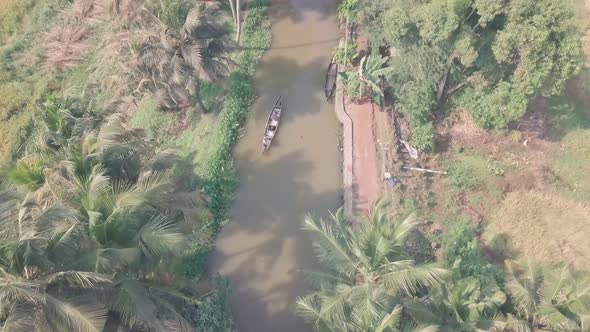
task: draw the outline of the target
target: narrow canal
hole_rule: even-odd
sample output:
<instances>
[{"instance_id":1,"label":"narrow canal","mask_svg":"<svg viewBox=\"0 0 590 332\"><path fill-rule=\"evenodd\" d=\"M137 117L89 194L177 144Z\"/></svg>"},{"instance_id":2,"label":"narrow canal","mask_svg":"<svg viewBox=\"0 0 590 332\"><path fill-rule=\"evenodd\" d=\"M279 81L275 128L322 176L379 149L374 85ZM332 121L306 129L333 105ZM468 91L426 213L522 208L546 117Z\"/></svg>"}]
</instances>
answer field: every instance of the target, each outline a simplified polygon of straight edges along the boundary
<instances>
[{"instance_id":1,"label":"narrow canal","mask_svg":"<svg viewBox=\"0 0 590 332\"><path fill-rule=\"evenodd\" d=\"M302 220L307 213L325 217L341 205L341 156L338 150L338 140L341 127L335 116L333 104L325 101L323 87L325 71L339 37L335 0L273 0L271 8L273 43L271 49L264 56L254 79L259 98L253 107L242 138L235 149L235 156L240 182L232 211L232 221L221 231L212 260L212 270L229 277L232 283L231 307L240 332L293 331L310 330L292 311L297 296L302 295L306 289L301 270L313 267L316 262L309 236L301 231ZM278 95L283 95L285 109L278 133L269 152L261 155L261 141L268 112Z\"/></svg>"}]
</instances>

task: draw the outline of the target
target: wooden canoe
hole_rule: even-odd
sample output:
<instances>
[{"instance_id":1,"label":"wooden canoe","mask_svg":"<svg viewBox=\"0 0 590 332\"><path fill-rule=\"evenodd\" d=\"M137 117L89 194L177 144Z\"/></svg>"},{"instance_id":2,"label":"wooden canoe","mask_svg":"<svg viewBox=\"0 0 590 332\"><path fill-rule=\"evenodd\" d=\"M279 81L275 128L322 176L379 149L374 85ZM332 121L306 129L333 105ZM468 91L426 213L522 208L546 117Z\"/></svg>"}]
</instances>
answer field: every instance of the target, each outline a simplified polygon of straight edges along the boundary
<instances>
[{"instance_id":1,"label":"wooden canoe","mask_svg":"<svg viewBox=\"0 0 590 332\"><path fill-rule=\"evenodd\" d=\"M267 151L270 147L271 144L277 133L280 121L283 108L282 96L279 96L270 112L269 116L266 123L264 135L262 141L262 152Z\"/></svg>"},{"instance_id":2,"label":"wooden canoe","mask_svg":"<svg viewBox=\"0 0 590 332\"><path fill-rule=\"evenodd\" d=\"M336 89L336 83L337 79L338 67L337 63L332 60L329 65L326 74L325 85L324 90L325 88L325 95L327 99L331 98L334 93Z\"/></svg>"}]
</instances>

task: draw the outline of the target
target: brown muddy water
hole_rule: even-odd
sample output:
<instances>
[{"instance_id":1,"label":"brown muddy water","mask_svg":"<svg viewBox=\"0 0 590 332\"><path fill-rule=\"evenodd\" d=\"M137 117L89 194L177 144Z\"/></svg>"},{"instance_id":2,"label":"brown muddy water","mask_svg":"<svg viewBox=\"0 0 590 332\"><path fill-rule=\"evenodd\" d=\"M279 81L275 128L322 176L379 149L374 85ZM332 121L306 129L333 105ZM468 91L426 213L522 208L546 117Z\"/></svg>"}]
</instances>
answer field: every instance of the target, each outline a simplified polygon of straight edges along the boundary
<instances>
[{"instance_id":1,"label":"brown muddy water","mask_svg":"<svg viewBox=\"0 0 590 332\"><path fill-rule=\"evenodd\" d=\"M302 221L307 213L325 217L341 205L341 154L337 148L341 127L335 115L333 103L326 103L323 91L325 71L339 39L338 23L335 16L336 4L334 0L274 0L271 7L273 43L271 49L265 54L254 78L255 86L259 97L252 109L245 128L245 134L238 143L234 154L240 181L232 211L232 220L220 233L212 259L211 271L230 277L232 284L231 308L239 331L306 331L310 329L294 314L294 303L297 296L304 294L306 287L301 270L313 267L316 262L309 236L301 231ZM266 154L261 155L261 141L268 112L278 95L283 95L285 108L279 130L271 148Z\"/></svg>"}]
</instances>

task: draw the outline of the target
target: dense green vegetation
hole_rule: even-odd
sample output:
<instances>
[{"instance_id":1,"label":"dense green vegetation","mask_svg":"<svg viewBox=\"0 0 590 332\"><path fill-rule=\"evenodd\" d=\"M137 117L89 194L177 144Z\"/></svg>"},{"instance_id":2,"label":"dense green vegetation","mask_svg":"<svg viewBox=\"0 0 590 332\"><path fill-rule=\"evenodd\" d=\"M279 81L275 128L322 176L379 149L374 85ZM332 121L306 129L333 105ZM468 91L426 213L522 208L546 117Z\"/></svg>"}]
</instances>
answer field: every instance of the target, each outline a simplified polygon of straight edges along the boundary
<instances>
[{"instance_id":1,"label":"dense green vegetation","mask_svg":"<svg viewBox=\"0 0 590 332\"><path fill-rule=\"evenodd\" d=\"M540 95L547 96L561 93L569 78L581 71L582 51L572 3L548 0L537 1L507 0L479 1L475 0L389 1L346 0L342 3L339 14L367 26L373 51L388 49L396 54L388 62L393 69L392 75L382 75L403 112L408 118L414 130L412 140L419 149L430 152L433 148L433 122L443 114L448 105L469 111L478 124L485 128L505 128L510 122L523 116L531 99ZM356 96L357 87L351 87L349 93Z\"/></svg>"},{"instance_id":2,"label":"dense green vegetation","mask_svg":"<svg viewBox=\"0 0 590 332\"><path fill-rule=\"evenodd\" d=\"M529 261L522 264L507 262L504 271L498 270L483 259L474 233L465 222L445 236L444 259L435 265L416 265L413 259L414 249L408 246L411 234L418 231L413 217L398 222L391 217L386 204L382 200L374 208L370 216L357 225L352 225L340 209L329 221L306 219L303 227L313 236L315 249L324 270L308 272L309 280L317 290L297 300L297 312L318 331L447 331L451 332L490 331L584 331L587 327L586 318L590 309L590 299L586 285L589 277L586 273L577 272L568 267L544 268Z\"/></svg>"},{"instance_id":3,"label":"dense green vegetation","mask_svg":"<svg viewBox=\"0 0 590 332\"><path fill-rule=\"evenodd\" d=\"M580 220L587 220L588 188L586 177L588 149L587 75L583 62L579 7L577 2L512 0L485 1L473 0L342 0L338 11L343 20L359 24L359 34L368 38L370 47L362 57L343 46L337 52L347 71L342 75L350 101L370 101L390 108L397 122L392 126L408 123L411 145L424 152L415 161L391 148L392 158L380 161L402 183L386 193L394 205L390 210L381 200L367 217L349 221L340 210L328 221L306 219L303 228L311 234L322 269L308 273L312 292L298 299L296 311L318 331L504 331L587 331L590 305L586 284L589 277L586 263L577 258L588 252ZM402 165L447 170L444 176L406 172ZM403 127L390 138L393 146L406 134ZM405 218L410 212L419 219Z\"/></svg>"},{"instance_id":4,"label":"dense green vegetation","mask_svg":"<svg viewBox=\"0 0 590 332\"><path fill-rule=\"evenodd\" d=\"M229 331L234 329L228 306L229 283L225 280L205 276L207 259L215 235L225 218L237 180L232 167L231 149L254 96L249 81L263 52L270 46L270 26L263 1L253 1L241 7L241 48L232 39L234 22L225 1L152 0L108 1L79 0L5 1L0 6L0 108L1 115L0 158L3 163L0 200L2 231L0 235L0 296L2 300L0 322L4 331L37 330L60 331Z\"/></svg>"}]
</instances>

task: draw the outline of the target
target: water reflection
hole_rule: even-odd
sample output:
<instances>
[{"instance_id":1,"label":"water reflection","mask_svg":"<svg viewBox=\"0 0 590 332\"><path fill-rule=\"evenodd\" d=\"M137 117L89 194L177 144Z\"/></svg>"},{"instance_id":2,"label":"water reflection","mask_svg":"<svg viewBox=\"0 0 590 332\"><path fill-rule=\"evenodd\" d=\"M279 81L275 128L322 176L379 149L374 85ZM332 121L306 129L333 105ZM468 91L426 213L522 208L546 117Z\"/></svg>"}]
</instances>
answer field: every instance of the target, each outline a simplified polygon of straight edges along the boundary
<instances>
[{"instance_id":1,"label":"water reflection","mask_svg":"<svg viewBox=\"0 0 590 332\"><path fill-rule=\"evenodd\" d=\"M274 2L272 7L273 47L264 57L255 77L255 86L259 96L246 125L246 133L235 149L236 164L240 177L240 184L232 210L233 220L220 234L212 261L212 270L231 277L233 283L232 310L240 331L304 331L309 329L291 312L296 297L304 292L305 286L300 270L311 267L315 261L310 241L300 230L303 217L308 212L325 216L340 206L341 188L341 156L337 148L340 129L331 104L325 102L323 95L323 82L326 67L337 44L338 34L334 0L291 0ZM260 143L268 110L279 94L285 96L285 113L275 141L268 154L260 154Z\"/></svg>"}]
</instances>

